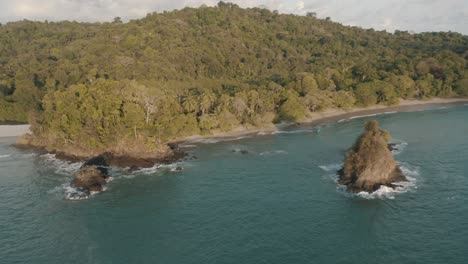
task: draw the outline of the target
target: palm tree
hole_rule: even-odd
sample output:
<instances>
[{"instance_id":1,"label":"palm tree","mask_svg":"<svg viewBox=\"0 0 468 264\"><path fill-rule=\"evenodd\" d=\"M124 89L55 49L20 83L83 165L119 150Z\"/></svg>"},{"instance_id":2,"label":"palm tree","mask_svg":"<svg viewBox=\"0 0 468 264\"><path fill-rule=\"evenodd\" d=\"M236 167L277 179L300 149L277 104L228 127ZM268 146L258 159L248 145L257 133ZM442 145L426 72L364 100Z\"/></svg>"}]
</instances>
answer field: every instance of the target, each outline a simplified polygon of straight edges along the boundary
<instances>
[{"instance_id":1,"label":"palm tree","mask_svg":"<svg viewBox=\"0 0 468 264\"><path fill-rule=\"evenodd\" d=\"M199 99L200 105L200 109L202 112L202 114L206 114L205 113L210 111L214 104L216 100L216 96L214 93L210 92L204 92L200 97L200 101Z\"/></svg>"},{"instance_id":2,"label":"palm tree","mask_svg":"<svg viewBox=\"0 0 468 264\"><path fill-rule=\"evenodd\" d=\"M198 102L194 97L190 97L190 96L186 98L182 105L183 105L184 110L188 113L195 113L199 111Z\"/></svg>"}]
</instances>

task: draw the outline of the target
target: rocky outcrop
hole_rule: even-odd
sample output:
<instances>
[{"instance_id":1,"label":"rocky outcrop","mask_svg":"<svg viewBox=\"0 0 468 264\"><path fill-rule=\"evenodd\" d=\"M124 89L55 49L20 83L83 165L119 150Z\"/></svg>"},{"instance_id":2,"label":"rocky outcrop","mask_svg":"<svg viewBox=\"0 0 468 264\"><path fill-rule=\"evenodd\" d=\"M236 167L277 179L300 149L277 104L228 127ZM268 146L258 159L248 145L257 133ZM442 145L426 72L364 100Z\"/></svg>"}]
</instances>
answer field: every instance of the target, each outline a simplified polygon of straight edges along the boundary
<instances>
[{"instance_id":1,"label":"rocky outcrop","mask_svg":"<svg viewBox=\"0 0 468 264\"><path fill-rule=\"evenodd\" d=\"M100 168L96 166L83 166L80 171L75 174L75 177L71 183L71 186L83 192L87 195L97 192L101 192L104 186L107 182L108 174Z\"/></svg>"},{"instance_id":2,"label":"rocky outcrop","mask_svg":"<svg viewBox=\"0 0 468 264\"><path fill-rule=\"evenodd\" d=\"M154 166L154 164L168 164L176 162L180 160L189 158L187 153L180 149L177 143L170 143L166 145L162 144L157 149L145 149L146 146L131 144L125 145L123 141L111 148L99 149L86 149L75 146L65 144L58 146L47 141L42 141L36 138L31 134L26 134L19 138L15 146L20 149L33 150L39 153L46 153L55 154L58 159L76 162L81 162L85 161L91 165L97 162L107 164L99 167L105 167L109 166L116 167L125 167L146 168Z\"/></svg>"},{"instance_id":3,"label":"rocky outcrop","mask_svg":"<svg viewBox=\"0 0 468 264\"><path fill-rule=\"evenodd\" d=\"M338 171L339 177L339 183L347 186L348 191L353 192L358 192L365 191L370 193L375 191L383 185L395 188L395 182L407 181L393 157L388 145L391 138L388 132L380 129L377 121L370 121L365 125L365 129L363 133L348 152L345 159L343 168Z\"/></svg>"}]
</instances>

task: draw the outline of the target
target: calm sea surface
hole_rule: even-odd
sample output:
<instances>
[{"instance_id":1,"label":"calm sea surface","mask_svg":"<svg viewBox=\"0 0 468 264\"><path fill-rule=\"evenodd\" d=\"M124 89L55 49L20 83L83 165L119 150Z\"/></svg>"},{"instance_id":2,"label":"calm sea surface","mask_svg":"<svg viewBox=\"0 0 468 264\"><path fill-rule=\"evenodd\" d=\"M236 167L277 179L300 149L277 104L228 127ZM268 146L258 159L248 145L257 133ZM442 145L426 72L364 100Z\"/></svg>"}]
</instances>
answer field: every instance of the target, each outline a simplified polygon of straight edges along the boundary
<instances>
[{"instance_id":1,"label":"calm sea surface","mask_svg":"<svg viewBox=\"0 0 468 264\"><path fill-rule=\"evenodd\" d=\"M0 263L155 263L174 264L197 263L269 264L322 263L431 263L466 264L468 260L468 105L410 113L394 113L348 120L318 127L300 127L284 132L220 142L209 140L185 148L199 159L174 165L131 172L113 169L114 178L105 192L79 201L66 199L72 191L67 185L80 165L61 162L49 155L40 156L11 147L14 138L0 138ZM390 131L400 148L394 155L412 181L396 192L382 189L375 194L348 195L336 184L334 173L341 163L345 152L361 131L364 123L372 118L378 119L383 127ZM184 167L182 172L171 172L175 165ZM247 150L249 154L242 154L239 150Z\"/></svg>"}]
</instances>

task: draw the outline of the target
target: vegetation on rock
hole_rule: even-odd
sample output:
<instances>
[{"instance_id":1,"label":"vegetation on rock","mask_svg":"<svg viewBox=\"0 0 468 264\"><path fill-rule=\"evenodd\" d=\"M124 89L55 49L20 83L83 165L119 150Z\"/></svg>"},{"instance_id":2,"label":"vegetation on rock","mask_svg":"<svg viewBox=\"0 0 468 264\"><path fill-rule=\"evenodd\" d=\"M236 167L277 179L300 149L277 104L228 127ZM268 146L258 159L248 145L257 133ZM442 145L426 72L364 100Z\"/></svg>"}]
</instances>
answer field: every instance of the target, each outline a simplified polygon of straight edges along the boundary
<instances>
[{"instance_id":1,"label":"vegetation on rock","mask_svg":"<svg viewBox=\"0 0 468 264\"><path fill-rule=\"evenodd\" d=\"M393 183L406 180L396 162L389 148L389 144L391 137L388 132L379 128L378 122L374 120L366 123L364 132L356 141L353 146L349 151L346 156L343 168L339 172L340 179L338 183L347 185L349 190L353 192L358 192L362 191L373 192L383 185L394 187Z\"/></svg>"}]
</instances>

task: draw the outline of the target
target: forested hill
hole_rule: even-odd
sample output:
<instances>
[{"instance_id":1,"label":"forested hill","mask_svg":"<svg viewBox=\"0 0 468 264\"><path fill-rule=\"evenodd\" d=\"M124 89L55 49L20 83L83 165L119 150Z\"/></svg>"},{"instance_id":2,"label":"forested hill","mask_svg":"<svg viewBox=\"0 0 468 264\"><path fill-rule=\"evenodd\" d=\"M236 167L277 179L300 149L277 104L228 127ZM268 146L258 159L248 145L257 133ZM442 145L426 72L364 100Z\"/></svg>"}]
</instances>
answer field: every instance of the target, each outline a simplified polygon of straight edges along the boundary
<instances>
[{"instance_id":1,"label":"forested hill","mask_svg":"<svg viewBox=\"0 0 468 264\"><path fill-rule=\"evenodd\" d=\"M20 21L0 26L0 120L26 121L31 110L35 113L33 121L46 130L69 142L82 133L99 136L99 140L92 143L99 146L119 133L155 135L167 139L195 133L208 133L214 129L227 130L240 124L257 125L274 120L298 120L309 112L331 107L349 108L355 105L390 104L398 102L398 98L426 98L434 96L448 97L468 95L468 75L465 70L468 53L468 37L457 33L428 33L414 34L398 31L394 33L344 26L326 19L319 19L313 16L284 15L258 8L243 9L233 4L220 2L217 7L186 8L178 11L148 14L145 18L122 23L117 17L113 23L41 22Z\"/></svg>"}]
</instances>

